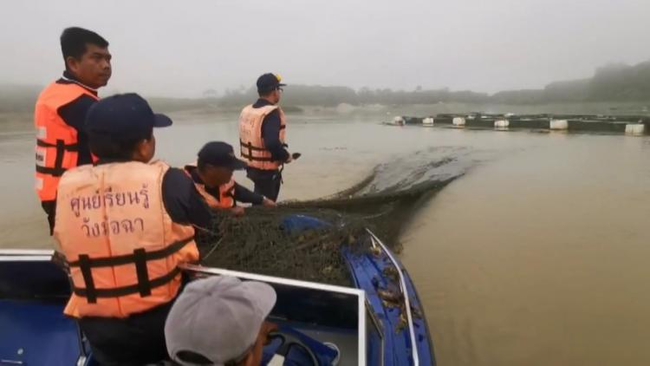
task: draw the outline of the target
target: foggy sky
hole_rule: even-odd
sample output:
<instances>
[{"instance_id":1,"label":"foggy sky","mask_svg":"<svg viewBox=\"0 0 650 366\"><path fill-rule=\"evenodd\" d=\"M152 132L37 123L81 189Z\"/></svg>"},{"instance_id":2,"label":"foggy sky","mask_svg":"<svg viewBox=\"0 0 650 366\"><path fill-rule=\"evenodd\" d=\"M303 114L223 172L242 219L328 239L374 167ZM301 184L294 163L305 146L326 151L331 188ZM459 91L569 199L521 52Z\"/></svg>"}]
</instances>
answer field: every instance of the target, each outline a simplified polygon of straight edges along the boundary
<instances>
[{"instance_id":1,"label":"foggy sky","mask_svg":"<svg viewBox=\"0 0 650 366\"><path fill-rule=\"evenodd\" d=\"M413 90L416 86L490 92L507 89L540 88L552 81L589 77L596 67L612 62L636 63L650 59L650 1L646 0L388 0L157 0L104 1L82 0L3 0L0 4L0 82L45 84L57 78L64 68L58 39L65 26L82 26L96 31L108 40L113 58L113 77L103 93L134 91L156 96L199 96L207 87L222 91L226 88L251 87L261 73L272 71L281 74L286 83L332 85Z\"/></svg>"}]
</instances>

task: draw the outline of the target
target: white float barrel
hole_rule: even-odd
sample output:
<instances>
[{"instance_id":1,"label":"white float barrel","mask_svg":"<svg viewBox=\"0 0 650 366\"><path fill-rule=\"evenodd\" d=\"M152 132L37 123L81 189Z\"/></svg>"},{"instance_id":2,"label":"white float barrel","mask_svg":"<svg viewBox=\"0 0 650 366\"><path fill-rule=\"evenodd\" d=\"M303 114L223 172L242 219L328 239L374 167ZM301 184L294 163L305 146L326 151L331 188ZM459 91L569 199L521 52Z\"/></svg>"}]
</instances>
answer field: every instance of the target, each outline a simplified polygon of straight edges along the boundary
<instances>
[{"instance_id":1,"label":"white float barrel","mask_svg":"<svg viewBox=\"0 0 650 366\"><path fill-rule=\"evenodd\" d=\"M559 120L551 119L549 128L552 130L567 130L568 128L568 120Z\"/></svg>"},{"instance_id":2,"label":"white float barrel","mask_svg":"<svg viewBox=\"0 0 650 366\"><path fill-rule=\"evenodd\" d=\"M424 118L422 122L423 125L434 125L434 118L430 117L426 117L428 118Z\"/></svg>"},{"instance_id":3,"label":"white float barrel","mask_svg":"<svg viewBox=\"0 0 650 366\"><path fill-rule=\"evenodd\" d=\"M625 133L629 135L643 135L645 132L645 126L646 125L638 123L640 124L626 124Z\"/></svg>"},{"instance_id":4,"label":"white float barrel","mask_svg":"<svg viewBox=\"0 0 650 366\"><path fill-rule=\"evenodd\" d=\"M394 123L397 124L404 124L405 122L404 118L401 116L395 116L393 120Z\"/></svg>"},{"instance_id":5,"label":"white float barrel","mask_svg":"<svg viewBox=\"0 0 650 366\"><path fill-rule=\"evenodd\" d=\"M452 121L453 125L456 126L465 126L466 122L465 118L461 117L454 117Z\"/></svg>"},{"instance_id":6,"label":"white float barrel","mask_svg":"<svg viewBox=\"0 0 650 366\"><path fill-rule=\"evenodd\" d=\"M505 119L501 119L499 120L495 120L494 125L495 128L508 128L509 126L509 120Z\"/></svg>"}]
</instances>

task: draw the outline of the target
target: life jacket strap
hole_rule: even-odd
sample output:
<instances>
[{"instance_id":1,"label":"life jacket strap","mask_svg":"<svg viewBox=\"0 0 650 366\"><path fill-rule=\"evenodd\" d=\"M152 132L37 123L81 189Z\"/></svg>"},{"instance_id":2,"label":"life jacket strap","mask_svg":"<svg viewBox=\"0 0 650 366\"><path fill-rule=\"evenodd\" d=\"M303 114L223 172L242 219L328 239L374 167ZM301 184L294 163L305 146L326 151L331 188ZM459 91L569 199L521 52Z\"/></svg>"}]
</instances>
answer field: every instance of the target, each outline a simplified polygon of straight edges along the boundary
<instances>
[{"instance_id":1,"label":"life jacket strap","mask_svg":"<svg viewBox=\"0 0 650 366\"><path fill-rule=\"evenodd\" d=\"M79 143L71 144L65 144L64 140L56 140L56 144L51 144L37 138L37 146L47 148L56 148L55 162L53 167L46 167L36 164L36 171L39 173L56 177L60 177L64 174L67 169L63 168L63 159L66 152L79 152Z\"/></svg>"},{"instance_id":2,"label":"life jacket strap","mask_svg":"<svg viewBox=\"0 0 650 366\"><path fill-rule=\"evenodd\" d=\"M131 254L112 257L96 258L90 258L87 254L79 255L79 260L68 263L69 267L79 267L85 284L85 288L73 287L73 292L78 296L87 298L88 303L96 303L98 298L108 298L125 296L134 294L138 294L142 297L150 296L153 288L159 287L165 285L170 282L180 273L180 269L176 268L164 276L151 280L148 271L147 262L165 258L179 251L195 239L192 237L185 240L177 242L160 250L147 252L144 248L138 248ZM105 289L96 289L95 282L92 273L92 268L112 267L130 264L135 265L137 279L137 283L133 285L115 288Z\"/></svg>"},{"instance_id":3,"label":"life jacket strap","mask_svg":"<svg viewBox=\"0 0 650 366\"><path fill-rule=\"evenodd\" d=\"M137 254L140 250L144 251L144 249L140 248L135 250L133 254L129 254L111 257L96 258L88 259L85 265L90 268L111 267L136 263L136 257L142 256L142 254ZM154 251L145 251L144 255L145 261L152 261L165 258L181 250L188 244L195 239L191 236L190 238L177 242L162 249ZM69 267L78 267L83 268L83 264L81 262L82 255L79 255L80 260L69 262Z\"/></svg>"},{"instance_id":4,"label":"life jacket strap","mask_svg":"<svg viewBox=\"0 0 650 366\"><path fill-rule=\"evenodd\" d=\"M73 287L74 294L80 297L85 297L89 303L96 303L98 298L113 298L126 296L136 294L141 294L146 293L151 294L152 289L166 285L175 279L181 272L180 268L177 267L165 275L154 279L128 286L106 289L99 289L95 288L91 278L90 283L86 281L86 288Z\"/></svg>"}]
</instances>

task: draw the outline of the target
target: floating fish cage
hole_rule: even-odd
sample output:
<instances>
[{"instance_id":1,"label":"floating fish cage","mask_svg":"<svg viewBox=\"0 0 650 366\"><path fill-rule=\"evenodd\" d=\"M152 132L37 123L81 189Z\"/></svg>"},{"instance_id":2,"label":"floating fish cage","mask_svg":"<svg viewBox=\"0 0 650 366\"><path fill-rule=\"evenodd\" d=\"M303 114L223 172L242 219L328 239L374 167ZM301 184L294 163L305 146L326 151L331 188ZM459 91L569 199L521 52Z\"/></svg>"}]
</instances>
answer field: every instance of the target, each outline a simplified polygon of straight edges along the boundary
<instances>
[{"instance_id":1,"label":"floating fish cage","mask_svg":"<svg viewBox=\"0 0 650 366\"><path fill-rule=\"evenodd\" d=\"M488 114L473 112L466 114L438 114L434 116L420 117L399 116L405 125L430 126L476 129L489 129L504 130L521 129L555 131L609 133L618 133L633 136L640 136L647 135L650 130L650 116L634 115L615 116L611 115L579 115L557 114L533 114L519 115L511 113L501 114Z\"/></svg>"}]
</instances>

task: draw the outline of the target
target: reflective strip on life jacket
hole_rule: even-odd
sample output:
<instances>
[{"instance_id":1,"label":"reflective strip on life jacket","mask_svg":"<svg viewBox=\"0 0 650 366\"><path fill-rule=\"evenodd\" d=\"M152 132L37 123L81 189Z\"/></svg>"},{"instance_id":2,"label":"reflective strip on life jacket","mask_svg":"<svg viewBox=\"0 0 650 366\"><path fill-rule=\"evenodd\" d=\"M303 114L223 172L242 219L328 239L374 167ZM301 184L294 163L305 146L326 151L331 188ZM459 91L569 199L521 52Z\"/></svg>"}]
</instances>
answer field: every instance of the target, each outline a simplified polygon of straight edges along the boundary
<instances>
[{"instance_id":1,"label":"reflective strip on life jacket","mask_svg":"<svg viewBox=\"0 0 650 366\"><path fill-rule=\"evenodd\" d=\"M240 153L243 159L247 161L249 167L265 170L278 170L283 162L274 161L271 153L266 147L262 135L262 125L265 117L277 109L279 112L281 120L280 134L279 139L286 147L286 117L283 111L277 106L271 105L258 108L253 108L252 104L243 109L240 115Z\"/></svg>"},{"instance_id":2,"label":"reflective strip on life jacket","mask_svg":"<svg viewBox=\"0 0 650 366\"><path fill-rule=\"evenodd\" d=\"M92 92L75 83L65 84L53 83L41 93L35 107L35 124L37 135L35 152L36 162L36 188L41 201L51 201L56 199L58 185L60 178L66 170L77 166L79 149L77 131L63 120L58 113L60 108L72 102L82 96L87 95L96 100L99 99Z\"/></svg>"},{"instance_id":3,"label":"reflective strip on life jacket","mask_svg":"<svg viewBox=\"0 0 650 366\"><path fill-rule=\"evenodd\" d=\"M199 254L194 239L195 230L192 226L174 223L166 210L162 199L162 180L169 167L163 163L146 164L138 162L128 162L94 166L85 165L66 172L61 179L58 190L57 211L54 235L69 263L73 289L71 297L65 309L67 315L78 318L89 316L123 318L146 311L171 301L177 296L181 283L179 264L199 261Z\"/></svg>"},{"instance_id":4,"label":"reflective strip on life jacket","mask_svg":"<svg viewBox=\"0 0 650 366\"><path fill-rule=\"evenodd\" d=\"M52 168L44 166L46 159L39 159L39 157L44 157L47 153L37 154L36 172L46 175L50 175L54 177L61 177L67 169L63 168L63 160L66 153L78 153L79 149L79 144L74 144L66 145L63 140L57 140L56 144L51 144L37 138L37 148L54 149L55 153L55 161Z\"/></svg>"}]
</instances>

